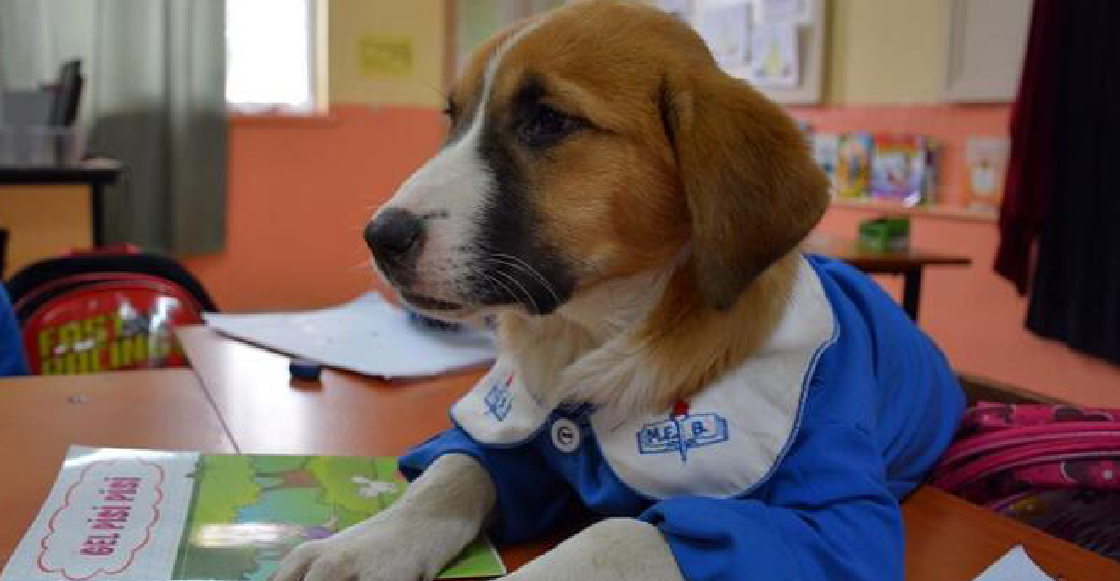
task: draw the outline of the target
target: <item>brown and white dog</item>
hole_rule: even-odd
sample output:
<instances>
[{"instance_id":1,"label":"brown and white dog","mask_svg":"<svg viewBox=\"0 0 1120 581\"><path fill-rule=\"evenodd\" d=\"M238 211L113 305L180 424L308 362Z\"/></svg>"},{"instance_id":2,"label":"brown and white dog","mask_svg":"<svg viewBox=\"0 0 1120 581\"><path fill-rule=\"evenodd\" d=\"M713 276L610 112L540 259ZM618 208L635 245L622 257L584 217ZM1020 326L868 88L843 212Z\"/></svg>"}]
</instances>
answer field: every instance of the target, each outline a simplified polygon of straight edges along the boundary
<instances>
[{"instance_id":1,"label":"brown and white dog","mask_svg":"<svg viewBox=\"0 0 1120 581\"><path fill-rule=\"evenodd\" d=\"M746 84L723 73L697 34L674 18L638 3L595 0L572 4L508 28L480 48L453 89L448 102L449 136L442 150L408 179L365 229L379 269L407 305L440 319L463 320L497 315L502 357L517 367L524 384L544 410L566 403L588 403L618 419L667 408L691 397L747 359L770 338L788 306L801 266L797 246L820 219L828 203L826 179L810 158L803 135L783 111ZM485 526L497 502L495 486L479 463L466 455L450 454L437 459L393 508L330 539L303 544L284 560L277 581L430 579ZM595 524L510 576L517 579L676 580L682 577L665 540L654 526L629 517Z\"/></svg>"},{"instance_id":2,"label":"brown and white dog","mask_svg":"<svg viewBox=\"0 0 1120 581\"><path fill-rule=\"evenodd\" d=\"M739 80L724 75L701 40L690 28L655 10L625 2L583 2L510 27L480 48L449 97L450 136L443 150L414 174L379 212L365 231L380 270L408 304L438 317L458 320L496 312L501 318L502 348L517 353L551 390L541 398L617 405L624 409L661 407L693 392L742 359L765 338L788 295L795 268L790 253L818 221L828 202L826 179L808 155L802 134L780 108ZM587 377L594 378L595 392L579 391Z\"/></svg>"}]
</instances>

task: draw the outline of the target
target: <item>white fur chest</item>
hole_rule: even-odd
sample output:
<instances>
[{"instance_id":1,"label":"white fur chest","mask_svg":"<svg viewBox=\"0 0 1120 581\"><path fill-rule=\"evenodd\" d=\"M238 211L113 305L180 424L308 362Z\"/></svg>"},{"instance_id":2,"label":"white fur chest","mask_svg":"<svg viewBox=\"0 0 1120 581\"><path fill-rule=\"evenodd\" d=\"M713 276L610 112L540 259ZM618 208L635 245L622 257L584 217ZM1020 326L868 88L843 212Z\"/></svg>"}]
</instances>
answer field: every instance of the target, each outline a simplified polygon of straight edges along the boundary
<instances>
[{"instance_id":1,"label":"white fur chest","mask_svg":"<svg viewBox=\"0 0 1120 581\"><path fill-rule=\"evenodd\" d=\"M763 349L689 400L661 413L621 419L599 411L590 413L590 438L575 434L576 442L570 440L569 426L560 426L550 410L541 406L521 381L516 365L509 357L501 357L487 375L452 410L453 420L480 444L507 448L527 442L544 429L551 429L553 445L562 453L578 453L582 447L595 445L620 481L640 494L655 499L692 495L723 498L742 495L764 481L783 457L797 431L803 399L822 351L835 340L836 326L829 302L812 267L803 260L791 300L776 330Z\"/></svg>"}]
</instances>

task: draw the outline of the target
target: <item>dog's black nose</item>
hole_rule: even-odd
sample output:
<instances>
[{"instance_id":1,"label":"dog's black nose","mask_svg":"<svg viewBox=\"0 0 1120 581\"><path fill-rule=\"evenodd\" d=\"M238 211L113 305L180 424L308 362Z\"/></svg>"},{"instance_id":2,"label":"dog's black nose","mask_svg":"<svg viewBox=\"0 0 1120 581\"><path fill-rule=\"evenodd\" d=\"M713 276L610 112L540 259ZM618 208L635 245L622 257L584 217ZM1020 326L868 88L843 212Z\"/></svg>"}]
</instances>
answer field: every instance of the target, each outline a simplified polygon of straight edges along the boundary
<instances>
[{"instance_id":1,"label":"dog's black nose","mask_svg":"<svg viewBox=\"0 0 1120 581\"><path fill-rule=\"evenodd\" d=\"M390 208L382 211L364 228L364 238L371 251L377 257L383 259L394 259L402 257L415 247L420 241L423 228L423 224L417 216L405 210L397 208Z\"/></svg>"}]
</instances>

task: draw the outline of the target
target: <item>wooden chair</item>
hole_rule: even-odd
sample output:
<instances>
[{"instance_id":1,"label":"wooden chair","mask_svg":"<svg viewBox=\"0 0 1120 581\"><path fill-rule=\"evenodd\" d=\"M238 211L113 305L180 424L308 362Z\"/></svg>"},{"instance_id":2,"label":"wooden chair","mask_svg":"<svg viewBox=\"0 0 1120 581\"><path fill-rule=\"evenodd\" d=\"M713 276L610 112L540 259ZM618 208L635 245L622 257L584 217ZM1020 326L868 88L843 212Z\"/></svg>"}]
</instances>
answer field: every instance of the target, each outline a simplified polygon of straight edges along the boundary
<instances>
[{"instance_id":1,"label":"wooden chair","mask_svg":"<svg viewBox=\"0 0 1120 581\"><path fill-rule=\"evenodd\" d=\"M958 374L958 378L966 395L968 404L972 405L979 401L1007 403L1034 403L1057 404L1070 403L1059 399L1005 383L969 374Z\"/></svg>"},{"instance_id":2,"label":"wooden chair","mask_svg":"<svg viewBox=\"0 0 1120 581\"><path fill-rule=\"evenodd\" d=\"M6 259L7 245L9 237L9 232L0 226L0 281L3 281L6 264Z\"/></svg>"}]
</instances>

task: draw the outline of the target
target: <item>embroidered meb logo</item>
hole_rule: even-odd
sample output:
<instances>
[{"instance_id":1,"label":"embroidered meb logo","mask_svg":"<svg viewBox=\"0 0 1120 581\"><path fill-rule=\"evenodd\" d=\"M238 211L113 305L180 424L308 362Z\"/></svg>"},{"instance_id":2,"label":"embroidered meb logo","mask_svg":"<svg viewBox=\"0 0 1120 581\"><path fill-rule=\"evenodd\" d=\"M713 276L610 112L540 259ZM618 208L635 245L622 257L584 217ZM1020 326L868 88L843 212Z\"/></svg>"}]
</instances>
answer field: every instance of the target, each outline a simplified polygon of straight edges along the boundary
<instances>
[{"instance_id":1,"label":"embroidered meb logo","mask_svg":"<svg viewBox=\"0 0 1120 581\"><path fill-rule=\"evenodd\" d=\"M509 388L513 379L513 374L506 377L504 381L496 381L488 390L484 398L484 402L489 413L493 415L499 422L504 420L508 415L512 405L513 395Z\"/></svg>"},{"instance_id":2,"label":"embroidered meb logo","mask_svg":"<svg viewBox=\"0 0 1120 581\"><path fill-rule=\"evenodd\" d=\"M676 452L680 454L682 461L687 461L687 450L725 442L729 438L726 420L715 413L690 414L687 404L679 402L667 420L644 425L637 434L639 453L644 454L654 454Z\"/></svg>"}]
</instances>

